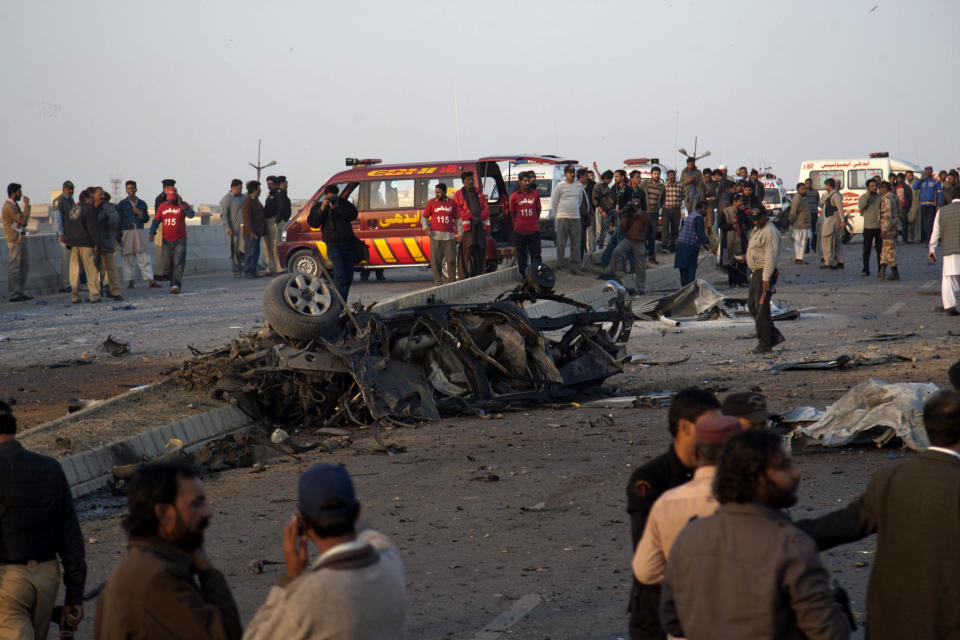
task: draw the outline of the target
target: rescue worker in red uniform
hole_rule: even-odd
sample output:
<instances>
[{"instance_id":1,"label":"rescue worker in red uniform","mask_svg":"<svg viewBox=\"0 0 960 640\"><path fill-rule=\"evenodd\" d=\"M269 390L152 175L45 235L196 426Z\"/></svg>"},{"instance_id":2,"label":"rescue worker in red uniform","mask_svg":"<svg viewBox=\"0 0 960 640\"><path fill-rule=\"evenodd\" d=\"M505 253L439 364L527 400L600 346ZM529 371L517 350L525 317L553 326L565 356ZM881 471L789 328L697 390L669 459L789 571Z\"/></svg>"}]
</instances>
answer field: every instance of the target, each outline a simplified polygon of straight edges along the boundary
<instances>
[{"instance_id":1,"label":"rescue worker in red uniform","mask_svg":"<svg viewBox=\"0 0 960 640\"><path fill-rule=\"evenodd\" d=\"M514 241L516 250L517 264L521 281L526 277L528 254L532 269L541 263L541 240L539 230L539 222L541 211L541 205L539 192L531 188L531 183L535 176L533 172L528 171L519 173L518 180L518 189L510 196L509 205L509 211L514 230Z\"/></svg>"},{"instance_id":2,"label":"rescue worker in red uniform","mask_svg":"<svg viewBox=\"0 0 960 640\"><path fill-rule=\"evenodd\" d=\"M185 219L194 217L194 212L188 203L179 198L176 187L170 186L165 188L166 201L157 207L154 220L151 225L149 240L153 243L158 227L162 227L162 244L161 263L165 272L169 274L171 283L170 293L176 294L180 292L185 264L187 236Z\"/></svg>"},{"instance_id":3,"label":"rescue worker in red uniform","mask_svg":"<svg viewBox=\"0 0 960 640\"><path fill-rule=\"evenodd\" d=\"M484 273L485 263L486 237L490 228L489 209L486 198L480 189L476 187L473 172L468 171L461 174L463 186L454 196L458 216L461 222L460 243L458 261L458 272L461 278L472 277Z\"/></svg>"},{"instance_id":4,"label":"rescue worker in red uniform","mask_svg":"<svg viewBox=\"0 0 960 640\"><path fill-rule=\"evenodd\" d=\"M443 183L438 183L435 188L435 197L427 201L422 220L424 229L430 232L430 262L435 284L447 283L452 282L456 279L457 243L455 236L455 225L457 218L457 207L454 201L447 197L447 185Z\"/></svg>"}]
</instances>

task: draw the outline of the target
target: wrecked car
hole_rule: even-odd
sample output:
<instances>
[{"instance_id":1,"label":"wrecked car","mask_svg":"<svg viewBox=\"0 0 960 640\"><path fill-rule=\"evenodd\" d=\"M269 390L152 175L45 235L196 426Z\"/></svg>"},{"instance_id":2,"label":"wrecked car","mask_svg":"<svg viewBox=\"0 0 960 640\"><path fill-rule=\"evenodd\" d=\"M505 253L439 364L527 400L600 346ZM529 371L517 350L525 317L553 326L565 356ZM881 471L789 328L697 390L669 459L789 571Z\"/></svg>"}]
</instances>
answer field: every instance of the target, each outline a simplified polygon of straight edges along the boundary
<instances>
[{"instance_id":1,"label":"wrecked car","mask_svg":"<svg viewBox=\"0 0 960 640\"><path fill-rule=\"evenodd\" d=\"M267 326L222 349L197 355L182 366L179 376L191 387L210 389L214 396L230 401L255 418L308 427L435 420L443 415L480 414L513 406L550 402L582 391L597 390L607 378L623 371L624 345L630 334L634 317L629 297L619 283L607 283L612 296L608 307L600 310L553 293L554 276L547 266L537 265L525 282L490 303L453 304L440 302L378 313L366 308L345 309L324 276L282 275L266 286L262 304ZM539 298L568 303L574 310L558 317L529 318L522 306Z\"/></svg>"}]
</instances>

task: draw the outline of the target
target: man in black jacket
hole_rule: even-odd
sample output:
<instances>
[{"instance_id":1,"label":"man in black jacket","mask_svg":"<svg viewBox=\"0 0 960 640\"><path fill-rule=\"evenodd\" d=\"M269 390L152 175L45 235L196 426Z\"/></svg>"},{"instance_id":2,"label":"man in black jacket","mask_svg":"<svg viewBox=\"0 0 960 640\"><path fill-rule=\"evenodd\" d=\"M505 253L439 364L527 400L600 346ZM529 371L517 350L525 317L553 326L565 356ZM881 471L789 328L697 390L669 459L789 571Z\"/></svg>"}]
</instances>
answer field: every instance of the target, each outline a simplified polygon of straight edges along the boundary
<instances>
[{"instance_id":1,"label":"man in black jacket","mask_svg":"<svg viewBox=\"0 0 960 640\"><path fill-rule=\"evenodd\" d=\"M694 387L680 390L671 401L668 413L669 428L673 441L668 451L643 465L634 471L627 486L627 510L630 515L632 540L631 553L632 557L643 533L651 509L656 499L666 491L689 481L692 477L696 465L695 448L695 425L700 419L718 413L721 405L713 393ZM666 637L659 620L660 594L660 585L643 585L634 578L628 609L630 613L629 629L631 640L661 640Z\"/></svg>"},{"instance_id":2,"label":"man in black jacket","mask_svg":"<svg viewBox=\"0 0 960 640\"><path fill-rule=\"evenodd\" d=\"M46 638L59 587L61 562L63 567L63 581L66 588L64 613L60 624L75 628L83 616L83 593L86 576L85 554L82 534L74 508L69 485L60 464L54 459L25 450L16 440L16 420L9 404L0 401L0 638Z\"/></svg>"},{"instance_id":3,"label":"man in black jacket","mask_svg":"<svg viewBox=\"0 0 960 640\"><path fill-rule=\"evenodd\" d=\"M71 302L81 303L79 286L81 268L85 272L89 291L89 302L98 304L101 300L101 285L99 272L93 259L99 251L99 240L100 234L97 210L94 205L93 188L88 188L79 195L80 203L71 209L64 223L64 244L71 249L70 270Z\"/></svg>"},{"instance_id":4,"label":"man in black jacket","mask_svg":"<svg viewBox=\"0 0 960 640\"><path fill-rule=\"evenodd\" d=\"M813 539L821 550L856 541L874 533L878 535L876 556L870 577L867 601L867 636L873 640L901 638L955 638L960 628L960 575L957 570L960 565L960 456L960 392L942 392L929 399L923 409L924 426L931 444L924 452L902 463L878 471L862 497L844 508L818 518L799 521L795 524Z\"/></svg>"},{"instance_id":5,"label":"man in black jacket","mask_svg":"<svg viewBox=\"0 0 960 640\"><path fill-rule=\"evenodd\" d=\"M328 259L332 264L334 284L346 303L352 281L355 259L353 244L355 237L351 222L359 216L355 206L347 200L338 197L339 189L336 185L328 185L324 190L322 196L315 201L308 216L308 223L311 228L320 228L323 241L326 245Z\"/></svg>"}]
</instances>

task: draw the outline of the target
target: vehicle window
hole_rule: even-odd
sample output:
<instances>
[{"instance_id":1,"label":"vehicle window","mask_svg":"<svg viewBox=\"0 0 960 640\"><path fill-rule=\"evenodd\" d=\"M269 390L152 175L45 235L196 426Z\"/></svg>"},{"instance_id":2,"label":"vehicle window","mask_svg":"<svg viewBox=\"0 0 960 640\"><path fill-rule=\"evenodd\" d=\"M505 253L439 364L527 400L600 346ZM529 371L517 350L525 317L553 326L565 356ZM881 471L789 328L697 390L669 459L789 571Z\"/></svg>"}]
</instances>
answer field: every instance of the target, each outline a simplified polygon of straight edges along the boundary
<instances>
[{"instance_id":1,"label":"vehicle window","mask_svg":"<svg viewBox=\"0 0 960 640\"><path fill-rule=\"evenodd\" d=\"M813 187L818 190L826 189L824 183L827 179L833 178L837 183L837 188L840 189L844 188L844 174L842 170L818 170L816 171L811 171L809 175L812 181Z\"/></svg>"},{"instance_id":2,"label":"vehicle window","mask_svg":"<svg viewBox=\"0 0 960 640\"><path fill-rule=\"evenodd\" d=\"M780 192L778 189L766 188L764 193L763 204L781 204Z\"/></svg>"},{"instance_id":3,"label":"vehicle window","mask_svg":"<svg viewBox=\"0 0 960 640\"><path fill-rule=\"evenodd\" d=\"M339 193L340 197L348 200L355 206L359 208L359 199L360 189L356 187L360 184L356 181L351 183L339 183L335 185L339 188Z\"/></svg>"},{"instance_id":4,"label":"vehicle window","mask_svg":"<svg viewBox=\"0 0 960 640\"><path fill-rule=\"evenodd\" d=\"M415 206L414 190L415 180L377 180L364 183L368 189L369 199L368 210L376 210L406 208L411 208Z\"/></svg>"},{"instance_id":5,"label":"vehicle window","mask_svg":"<svg viewBox=\"0 0 960 640\"><path fill-rule=\"evenodd\" d=\"M435 197L435 189L438 183L443 183L447 185L447 197L453 198L455 193L462 187L462 180L459 178L431 178L426 181L426 199Z\"/></svg>"},{"instance_id":6,"label":"vehicle window","mask_svg":"<svg viewBox=\"0 0 960 640\"><path fill-rule=\"evenodd\" d=\"M552 192L553 181L549 179L539 179L535 181L537 191L541 198L549 198Z\"/></svg>"},{"instance_id":7,"label":"vehicle window","mask_svg":"<svg viewBox=\"0 0 960 640\"><path fill-rule=\"evenodd\" d=\"M878 169L857 169L857 170L848 170L848 188L853 189L867 189L866 184L868 180L874 177L882 177L882 170Z\"/></svg>"}]
</instances>

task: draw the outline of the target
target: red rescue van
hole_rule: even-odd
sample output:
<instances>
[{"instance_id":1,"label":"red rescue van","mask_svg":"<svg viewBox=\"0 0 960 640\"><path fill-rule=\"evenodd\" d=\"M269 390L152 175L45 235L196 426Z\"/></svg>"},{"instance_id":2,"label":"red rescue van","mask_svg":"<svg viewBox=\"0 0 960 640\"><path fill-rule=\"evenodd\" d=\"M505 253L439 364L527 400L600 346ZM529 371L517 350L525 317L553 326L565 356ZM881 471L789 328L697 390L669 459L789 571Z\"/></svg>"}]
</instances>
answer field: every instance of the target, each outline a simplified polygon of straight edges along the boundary
<instances>
[{"instance_id":1,"label":"red rescue van","mask_svg":"<svg viewBox=\"0 0 960 640\"><path fill-rule=\"evenodd\" d=\"M310 228L307 219L311 207L327 185L337 185L343 198L349 199L358 209L358 218L353 222L355 234L367 244L371 259L357 265L356 269L372 269L429 266L429 233L421 227L421 216L428 200L433 197L436 185L441 182L447 185L449 198L462 187L461 174L466 171L473 171L476 184L486 197L489 205L491 226L486 255L489 269L494 269L501 260L515 253L512 243L512 227L506 212L509 196L498 163L522 160L539 161L537 156L497 156L470 160L384 165L377 160L347 158L348 169L331 176L284 227L278 245L278 255L281 265L291 273L317 274L320 258L328 265L325 246L320 229Z\"/></svg>"}]
</instances>

